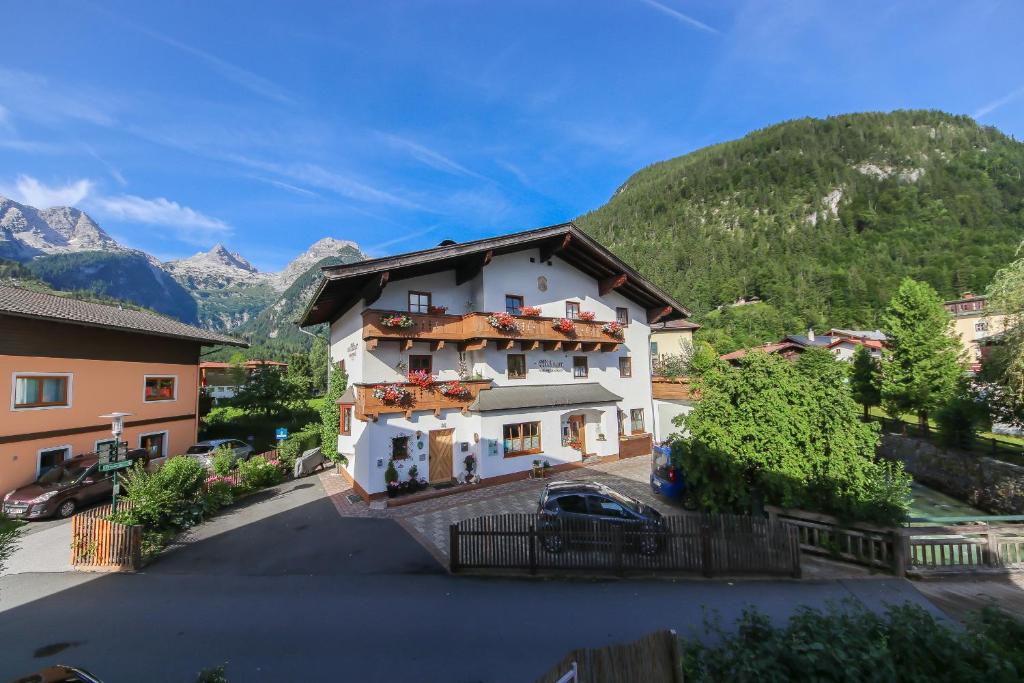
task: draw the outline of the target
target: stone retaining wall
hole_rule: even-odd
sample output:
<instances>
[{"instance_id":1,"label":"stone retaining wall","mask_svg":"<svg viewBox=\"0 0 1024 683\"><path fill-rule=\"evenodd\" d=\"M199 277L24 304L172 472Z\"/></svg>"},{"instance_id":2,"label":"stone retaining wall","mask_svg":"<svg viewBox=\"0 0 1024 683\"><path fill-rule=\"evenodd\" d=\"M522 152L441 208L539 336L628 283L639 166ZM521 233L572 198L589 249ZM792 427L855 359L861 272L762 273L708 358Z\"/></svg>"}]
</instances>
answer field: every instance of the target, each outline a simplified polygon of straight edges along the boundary
<instances>
[{"instance_id":1,"label":"stone retaining wall","mask_svg":"<svg viewBox=\"0 0 1024 683\"><path fill-rule=\"evenodd\" d=\"M921 439L892 434L883 434L878 451L880 456L903 462L906 469L918 482L993 514L1024 514L1024 467L967 452L945 449Z\"/></svg>"}]
</instances>

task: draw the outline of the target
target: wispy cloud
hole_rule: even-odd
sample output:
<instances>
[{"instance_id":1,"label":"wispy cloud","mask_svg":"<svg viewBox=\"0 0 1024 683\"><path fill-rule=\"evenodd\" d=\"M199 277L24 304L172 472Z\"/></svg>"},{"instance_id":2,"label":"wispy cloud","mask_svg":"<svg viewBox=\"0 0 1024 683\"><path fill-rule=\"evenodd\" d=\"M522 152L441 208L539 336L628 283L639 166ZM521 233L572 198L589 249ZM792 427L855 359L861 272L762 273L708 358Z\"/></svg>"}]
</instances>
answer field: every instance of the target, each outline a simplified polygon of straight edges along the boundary
<instances>
[{"instance_id":1,"label":"wispy cloud","mask_svg":"<svg viewBox=\"0 0 1024 683\"><path fill-rule=\"evenodd\" d=\"M980 119L1009 103L1024 95L1024 85L1003 96L984 105L974 112L972 116L976 119Z\"/></svg>"},{"instance_id":2,"label":"wispy cloud","mask_svg":"<svg viewBox=\"0 0 1024 683\"><path fill-rule=\"evenodd\" d=\"M411 241L423 236L437 231L441 226L435 225L425 229L409 233L404 233L399 236L367 246L362 250L370 256L379 256L386 255L389 248L393 246Z\"/></svg>"},{"instance_id":3,"label":"wispy cloud","mask_svg":"<svg viewBox=\"0 0 1024 683\"><path fill-rule=\"evenodd\" d=\"M78 120L102 126L112 126L115 121L108 105L116 99L112 95L88 89L75 88L52 82L43 76L23 71L0 67L0 92L4 93L6 109L10 118L15 112L34 121L58 122L69 120Z\"/></svg>"},{"instance_id":4,"label":"wispy cloud","mask_svg":"<svg viewBox=\"0 0 1024 683\"><path fill-rule=\"evenodd\" d=\"M83 149L93 158L106 168L109 174L119 185L123 186L127 185L127 181L119 169L108 162L105 158L101 157L91 145L87 144L82 144Z\"/></svg>"},{"instance_id":5,"label":"wispy cloud","mask_svg":"<svg viewBox=\"0 0 1024 683\"><path fill-rule=\"evenodd\" d=\"M720 35L720 31L698 20L675 9L667 6L655 0L641 0L639 1L687 25L713 34Z\"/></svg>"},{"instance_id":6,"label":"wispy cloud","mask_svg":"<svg viewBox=\"0 0 1024 683\"><path fill-rule=\"evenodd\" d=\"M92 191L94 184L91 180L81 179L61 185L45 185L37 179L26 175L19 175L12 187L0 185L0 195L8 196L16 201L38 208L48 208L56 206L75 206L84 200Z\"/></svg>"},{"instance_id":7,"label":"wispy cloud","mask_svg":"<svg viewBox=\"0 0 1024 683\"><path fill-rule=\"evenodd\" d=\"M380 132L379 136L394 148L402 150L410 154L413 158L430 167L443 172L486 180L487 178L469 169L448 157L436 151L409 139L394 134Z\"/></svg>"},{"instance_id":8,"label":"wispy cloud","mask_svg":"<svg viewBox=\"0 0 1024 683\"><path fill-rule=\"evenodd\" d=\"M214 71L226 79L255 94L280 103L288 104L294 101L291 95L283 88L270 80L197 47L188 44L131 20L120 14L114 13L90 3L85 3L92 9L103 14L144 35L192 56L205 63Z\"/></svg>"},{"instance_id":9,"label":"wispy cloud","mask_svg":"<svg viewBox=\"0 0 1024 683\"><path fill-rule=\"evenodd\" d=\"M300 195L314 197L320 197L319 194L310 190L277 180L253 175L253 179Z\"/></svg>"},{"instance_id":10,"label":"wispy cloud","mask_svg":"<svg viewBox=\"0 0 1024 683\"><path fill-rule=\"evenodd\" d=\"M132 195L119 195L110 197L99 197L94 201L100 210L113 217L123 220L170 228L180 241L192 244L206 245L231 233L231 227L224 222L162 197L152 199L148 199Z\"/></svg>"}]
</instances>

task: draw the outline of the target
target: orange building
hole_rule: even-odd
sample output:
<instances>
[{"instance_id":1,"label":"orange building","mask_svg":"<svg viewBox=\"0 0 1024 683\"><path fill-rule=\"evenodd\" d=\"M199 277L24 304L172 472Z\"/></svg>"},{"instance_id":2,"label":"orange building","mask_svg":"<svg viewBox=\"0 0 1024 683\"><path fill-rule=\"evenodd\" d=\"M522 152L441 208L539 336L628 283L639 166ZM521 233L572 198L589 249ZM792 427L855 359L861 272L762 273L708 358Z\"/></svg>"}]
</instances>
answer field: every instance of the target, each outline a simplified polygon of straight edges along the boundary
<instances>
[{"instance_id":1,"label":"orange building","mask_svg":"<svg viewBox=\"0 0 1024 683\"><path fill-rule=\"evenodd\" d=\"M196 440L198 425L199 358L202 345L248 346L237 339L197 328L157 314L92 303L0 285L0 396L10 397L0 407L0 494L33 481L41 472L74 455L95 452L111 440L110 421L99 416L119 411L131 414L125 420L123 437L130 448L147 447L154 458L182 453Z\"/></svg>"}]
</instances>

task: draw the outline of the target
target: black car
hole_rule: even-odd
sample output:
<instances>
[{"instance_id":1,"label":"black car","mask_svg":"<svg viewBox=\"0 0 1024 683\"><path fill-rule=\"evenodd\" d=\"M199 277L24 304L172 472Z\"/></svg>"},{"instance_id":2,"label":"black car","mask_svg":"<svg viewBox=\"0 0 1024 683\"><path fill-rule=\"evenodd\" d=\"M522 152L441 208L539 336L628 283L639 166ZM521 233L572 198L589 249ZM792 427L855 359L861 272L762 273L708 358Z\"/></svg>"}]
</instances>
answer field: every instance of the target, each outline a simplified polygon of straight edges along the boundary
<instances>
[{"instance_id":1,"label":"black car","mask_svg":"<svg viewBox=\"0 0 1024 683\"><path fill-rule=\"evenodd\" d=\"M625 546L647 555L657 553L664 545L666 531L664 520L658 511L634 498L625 496L599 483L557 482L546 485L537 506L541 518L538 529L544 549L553 553L561 552L567 544L602 544L608 542L609 534L593 533L614 525L623 527L623 539Z\"/></svg>"},{"instance_id":2,"label":"black car","mask_svg":"<svg viewBox=\"0 0 1024 683\"><path fill-rule=\"evenodd\" d=\"M81 668L61 665L46 668L29 675L16 679L10 683L102 683L99 678Z\"/></svg>"},{"instance_id":3,"label":"black car","mask_svg":"<svg viewBox=\"0 0 1024 683\"><path fill-rule=\"evenodd\" d=\"M106 498L110 498L113 490L111 473L104 473L99 471L97 454L75 456L54 467L43 474L34 482L6 494L3 500L3 512L8 518L39 519L52 516L69 517L79 508ZM128 451L127 457L132 460L148 461L148 453L144 448Z\"/></svg>"}]
</instances>

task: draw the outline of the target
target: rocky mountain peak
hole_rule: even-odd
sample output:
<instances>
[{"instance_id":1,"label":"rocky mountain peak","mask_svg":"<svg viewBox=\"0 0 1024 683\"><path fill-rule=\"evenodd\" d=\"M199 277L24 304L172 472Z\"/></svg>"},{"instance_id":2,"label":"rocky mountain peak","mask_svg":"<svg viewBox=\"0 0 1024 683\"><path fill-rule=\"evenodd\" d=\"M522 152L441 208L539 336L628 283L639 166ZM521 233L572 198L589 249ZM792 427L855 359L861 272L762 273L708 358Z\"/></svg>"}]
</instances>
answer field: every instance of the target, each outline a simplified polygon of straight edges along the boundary
<instances>
[{"instance_id":1,"label":"rocky mountain peak","mask_svg":"<svg viewBox=\"0 0 1024 683\"><path fill-rule=\"evenodd\" d=\"M125 252L129 251L108 234L86 213L72 207L54 207L41 210L0 196L0 244L5 244L4 252L25 258L46 254L85 251L112 251Z\"/></svg>"},{"instance_id":2,"label":"rocky mountain peak","mask_svg":"<svg viewBox=\"0 0 1024 683\"><path fill-rule=\"evenodd\" d=\"M229 252L219 241L209 252L197 254L193 259L202 259L205 261L211 261L229 267L237 268L251 272L258 272L255 267L237 252Z\"/></svg>"},{"instance_id":3,"label":"rocky mountain peak","mask_svg":"<svg viewBox=\"0 0 1024 683\"><path fill-rule=\"evenodd\" d=\"M332 237L326 237L317 241L304 252L297 257L277 276L275 286L280 291L287 289L293 282L310 268L323 259L330 257L337 257L347 262L366 259L366 257L355 242L337 239Z\"/></svg>"}]
</instances>

